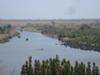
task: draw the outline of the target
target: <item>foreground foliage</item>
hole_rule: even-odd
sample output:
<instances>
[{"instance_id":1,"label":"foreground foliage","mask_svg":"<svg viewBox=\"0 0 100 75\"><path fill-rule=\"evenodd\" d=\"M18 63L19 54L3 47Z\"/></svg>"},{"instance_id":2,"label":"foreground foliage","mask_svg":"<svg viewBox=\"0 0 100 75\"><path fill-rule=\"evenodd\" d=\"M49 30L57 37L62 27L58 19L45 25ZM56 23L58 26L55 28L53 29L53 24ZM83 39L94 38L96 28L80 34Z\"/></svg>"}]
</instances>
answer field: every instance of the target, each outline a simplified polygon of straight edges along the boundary
<instances>
[{"instance_id":1,"label":"foreground foliage","mask_svg":"<svg viewBox=\"0 0 100 75\"><path fill-rule=\"evenodd\" d=\"M83 62L79 63L76 61L75 66L72 66L70 63L70 61L66 61L65 59L61 60L60 61L58 56L55 56L57 57L52 59L51 57L50 59L41 61L37 60L34 61L34 65L32 62L32 56L31 58L30 56L28 61L26 61L26 63L22 66L21 75L99 75L99 70L95 63L93 63L92 67L90 62L88 62L87 67Z\"/></svg>"}]
</instances>

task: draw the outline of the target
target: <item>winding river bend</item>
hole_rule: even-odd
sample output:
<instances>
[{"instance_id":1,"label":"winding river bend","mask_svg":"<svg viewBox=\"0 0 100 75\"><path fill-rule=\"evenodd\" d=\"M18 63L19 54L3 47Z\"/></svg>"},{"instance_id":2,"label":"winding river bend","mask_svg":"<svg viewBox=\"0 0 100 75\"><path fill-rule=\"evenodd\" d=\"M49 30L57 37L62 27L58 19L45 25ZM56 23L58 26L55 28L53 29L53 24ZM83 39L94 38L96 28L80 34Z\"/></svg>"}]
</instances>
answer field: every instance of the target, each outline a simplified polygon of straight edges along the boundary
<instances>
[{"instance_id":1,"label":"winding river bend","mask_svg":"<svg viewBox=\"0 0 100 75\"><path fill-rule=\"evenodd\" d=\"M62 44L61 46L61 42L56 39L51 38L41 34L42 33L32 32L21 32L21 36L20 38L16 37L15 37L10 40L11 41L6 43L0 44L0 70L3 71L1 72L6 74L4 75L19 75L20 73L19 74L22 65L29 56L32 56L34 61L34 59L39 59L41 59L39 60L46 59L47 59L51 57L56 57L54 56L59 55L60 59L66 58L66 59L70 60L72 64L77 60L80 62L83 61L85 63L89 62L87 61L94 62L95 62L100 69L100 52L91 51L87 51L73 48L63 46ZM28 39L28 40L25 39L29 38Z\"/></svg>"}]
</instances>

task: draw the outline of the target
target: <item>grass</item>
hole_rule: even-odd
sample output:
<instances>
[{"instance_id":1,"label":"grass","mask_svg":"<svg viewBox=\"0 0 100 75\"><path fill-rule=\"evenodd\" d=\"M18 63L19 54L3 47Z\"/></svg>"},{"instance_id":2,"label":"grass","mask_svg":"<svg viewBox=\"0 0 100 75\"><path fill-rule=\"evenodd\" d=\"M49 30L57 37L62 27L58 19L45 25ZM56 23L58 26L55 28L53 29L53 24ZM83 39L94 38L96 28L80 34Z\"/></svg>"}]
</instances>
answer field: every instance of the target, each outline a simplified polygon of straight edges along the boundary
<instances>
[{"instance_id":1,"label":"grass","mask_svg":"<svg viewBox=\"0 0 100 75\"><path fill-rule=\"evenodd\" d=\"M74 39L74 41L83 44L81 43L86 43L87 45L94 46L98 48L99 51L100 49L100 27L93 27L89 25L84 24L79 27L77 28L68 28L63 25L57 25L59 26L55 25L39 25L35 26L37 25L34 26L34 25L30 27L26 27L26 30L32 31L36 30L37 31L42 31L40 32L51 37L54 37L60 40L62 39L63 40L65 38L70 38L66 40L65 41L69 40Z\"/></svg>"}]
</instances>

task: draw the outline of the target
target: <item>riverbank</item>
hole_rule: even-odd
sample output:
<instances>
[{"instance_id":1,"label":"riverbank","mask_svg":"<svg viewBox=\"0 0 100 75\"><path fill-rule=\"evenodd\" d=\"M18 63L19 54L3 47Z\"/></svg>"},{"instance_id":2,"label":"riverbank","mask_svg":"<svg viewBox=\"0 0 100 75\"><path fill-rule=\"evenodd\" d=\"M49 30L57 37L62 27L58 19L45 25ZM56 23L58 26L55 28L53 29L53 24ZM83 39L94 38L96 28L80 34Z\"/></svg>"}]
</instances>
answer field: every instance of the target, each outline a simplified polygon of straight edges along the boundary
<instances>
[{"instance_id":1,"label":"riverbank","mask_svg":"<svg viewBox=\"0 0 100 75\"><path fill-rule=\"evenodd\" d=\"M82 42L80 39L80 41L75 39L66 39L64 38L61 40L63 45L67 47L68 46L70 46L72 48L79 48L83 50L91 50L100 51L100 47L98 43L94 43L84 42L86 41Z\"/></svg>"},{"instance_id":2,"label":"riverbank","mask_svg":"<svg viewBox=\"0 0 100 75\"><path fill-rule=\"evenodd\" d=\"M85 50L91 50L100 51L100 32L99 34L100 30L100 26L99 25L95 25L92 27L90 23L90 25L84 24L79 27L77 29L76 27L74 28L70 28L66 27L63 25L41 25L43 26L39 25L41 26L37 25L39 26L34 26L34 25L30 27L27 28L28 27L25 27L25 29L22 29L24 30L27 29L26 30L28 29L29 32L31 30L32 32L32 28L34 30L35 28L35 31L40 31L41 33L50 37L56 38L61 41L62 41L62 44L66 46L69 46L73 48L79 48ZM66 39L67 38L69 39Z\"/></svg>"},{"instance_id":3,"label":"riverbank","mask_svg":"<svg viewBox=\"0 0 100 75\"><path fill-rule=\"evenodd\" d=\"M11 25L7 24L9 25L1 25L0 28L0 43L8 42L10 39L18 34L15 28L14 29Z\"/></svg>"},{"instance_id":4,"label":"riverbank","mask_svg":"<svg viewBox=\"0 0 100 75\"><path fill-rule=\"evenodd\" d=\"M4 43L9 41L10 39L18 34L16 31L11 31L8 35L7 33L5 34L0 34L0 43Z\"/></svg>"},{"instance_id":5,"label":"riverbank","mask_svg":"<svg viewBox=\"0 0 100 75\"><path fill-rule=\"evenodd\" d=\"M77 29L79 30L71 29L72 30L67 29L66 31L62 30L61 32L57 32L52 34L49 32L49 34L47 33L42 33L48 35L52 37L56 38L62 42L62 45L66 46L70 46L72 48L79 48L85 50L91 50L100 51L100 32L99 34L100 30L90 29L83 30Z\"/></svg>"}]
</instances>

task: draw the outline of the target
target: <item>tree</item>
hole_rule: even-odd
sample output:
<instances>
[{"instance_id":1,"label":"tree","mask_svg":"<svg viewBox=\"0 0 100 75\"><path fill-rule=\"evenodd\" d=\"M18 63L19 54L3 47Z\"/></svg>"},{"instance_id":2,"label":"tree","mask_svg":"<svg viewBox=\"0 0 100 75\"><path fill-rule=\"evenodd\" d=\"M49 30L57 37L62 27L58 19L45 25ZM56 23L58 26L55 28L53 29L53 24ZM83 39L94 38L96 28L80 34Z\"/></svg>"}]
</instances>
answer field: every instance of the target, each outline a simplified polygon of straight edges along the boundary
<instances>
[{"instance_id":1,"label":"tree","mask_svg":"<svg viewBox=\"0 0 100 75\"><path fill-rule=\"evenodd\" d=\"M35 60L34 65L34 75L40 75L41 73L41 65L39 60Z\"/></svg>"},{"instance_id":2,"label":"tree","mask_svg":"<svg viewBox=\"0 0 100 75\"><path fill-rule=\"evenodd\" d=\"M33 75L33 71L32 62L32 57L30 55L29 60L29 67L28 71L29 69L29 74L27 75Z\"/></svg>"},{"instance_id":3,"label":"tree","mask_svg":"<svg viewBox=\"0 0 100 75\"><path fill-rule=\"evenodd\" d=\"M79 71L78 69L79 73L78 71L79 75L85 75L85 66L82 61L80 65L79 63L79 69L78 67Z\"/></svg>"},{"instance_id":4,"label":"tree","mask_svg":"<svg viewBox=\"0 0 100 75\"><path fill-rule=\"evenodd\" d=\"M96 75L96 67L95 63L93 63L92 74L92 75Z\"/></svg>"},{"instance_id":5,"label":"tree","mask_svg":"<svg viewBox=\"0 0 100 75\"><path fill-rule=\"evenodd\" d=\"M53 25L55 25L55 21L52 20L51 23Z\"/></svg>"},{"instance_id":6,"label":"tree","mask_svg":"<svg viewBox=\"0 0 100 75\"><path fill-rule=\"evenodd\" d=\"M88 66L86 70L86 75L91 75L91 64L92 63L88 62Z\"/></svg>"},{"instance_id":7,"label":"tree","mask_svg":"<svg viewBox=\"0 0 100 75\"><path fill-rule=\"evenodd\" d=\"M21 75L27 75L25 65L22 66Z\"/></svg>"},{"instance_id":8,"label":"tree","mask_svg":"<svg viewBox=\"0 0 100 75\"><path fill-rule=\"evenodd\" d=\"M78 61L75 62L75 66L72 66L70 63L70 61L66 61L66 59L62 59L64 60L60 61L58 55L55 56L57 57L52 59L51 57L49 60L42 60L42 62L38 60L35 60L34 62L34 66L32 66L32 56L31 58L30 56L28 61L26 61L26 63L22 66L21 75L99 75L99 70L97 66L96 67L95 63L93 63L93 67L91 69L91 64L89 61L87 66L84 65L86 64L82 63L84 62L78 63Z\"/></svg>"},{"instance_id":9,"label":"tree","mask_svg":"<svg viewBox=\"0 0 100 75\"><path fill-rule=\"evenodd\" d=\"M72 65L71 67L70 74L68 75L74 75L74 70Z\"/></svg>"},{"instance_id":10,"label":"tree","mask_svg":"<svg viewBox=\"0 0 100 75\"><path fill-rule=\"evenodd\" d=\"M2 31L2 27L0 27L0 34Z\"/></svg>"},{"instance_id":11,"label":"tree","mask_svg":"<svg viewBox=\"0 0 100 75\"><path fill-rule=\"evenodd\" d=\"M85 24L84 24L79 28L82 30L86 30L91 28L89 25Z\"/></svg>"},{"instance_id":12,"label":"tree","mask_svg":"<svg viewBox=\"0 0 100 75\"><path fill-rule=\"evenodd\" d=\"M96 75L100 75L99 72L99 70L97 66L96 67Z\"/></svg>"},{"instance_id":13,"label":"tree","mask_svg":"<svg viewBox=\"0 0 100 75\"><path fill-rule=\"evenodd\" d=\"M29 70L28 61L26 61L25 66L25 71L26 75L29 75Z\"/></svg>"},{"instance_id":14,"label":"tree","mask_svg":"<svg viewBox=\"0 0 100 75\"><path fill-rule=\"evenodd\" d=\"M79 65L77 60L75 63L74 71L74 75L78 75L78 67Z\"/></svg>"},{"instance_id":15,"label":"tree","mask_svg":"<svg viewBox=\"0 0 100 75\"><path fill-rule=\"evenodd\" d=\"M11 24L7 24L7 28L11 28L12 27Z\"/></svg>"}]
</instances>

